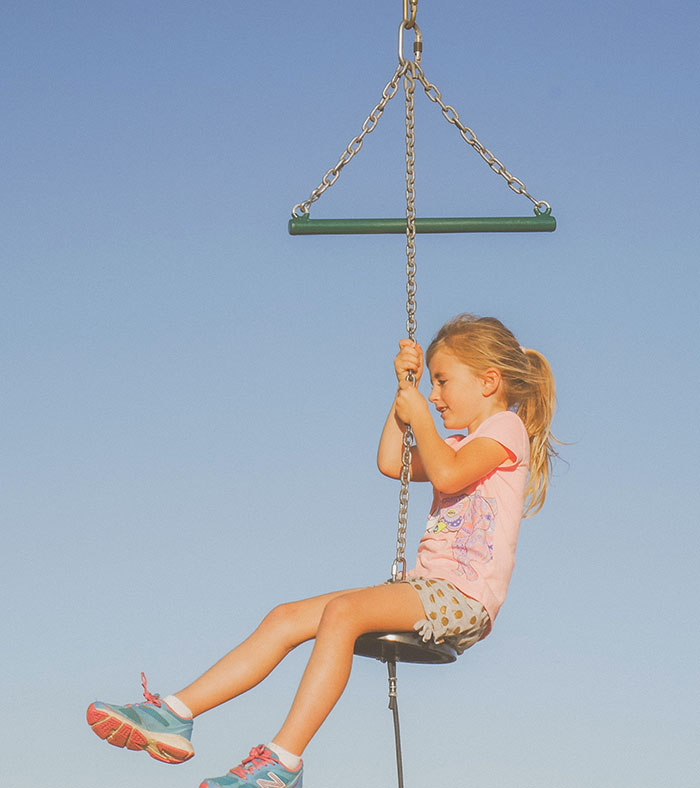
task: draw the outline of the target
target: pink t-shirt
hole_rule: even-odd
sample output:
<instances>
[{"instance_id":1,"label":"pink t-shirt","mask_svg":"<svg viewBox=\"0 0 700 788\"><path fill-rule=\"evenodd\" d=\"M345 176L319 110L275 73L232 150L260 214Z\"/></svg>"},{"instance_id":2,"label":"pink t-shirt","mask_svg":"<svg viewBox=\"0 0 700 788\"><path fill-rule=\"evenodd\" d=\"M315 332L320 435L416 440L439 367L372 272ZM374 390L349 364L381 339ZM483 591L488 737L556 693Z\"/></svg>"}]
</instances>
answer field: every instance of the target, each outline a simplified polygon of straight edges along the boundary
<instances>
[{"instance_id":1,"label":"pink t-shirt","mask_svg":"<svg viewBox=\"0 0 700 788\"><path fill-rule=\"evenodd\" d=\"M513 411L502 411L488 418L468 437L460 435L449 436L446 441L455 451L479 436L496 440L508 450L512 459L460 493L446 494L434 489L434 498L425 533L419 544L416 566L407 574L447 580L468 596L481 602L493 622L504 600L515 563L516 546L523 509L529 462L529 441L523 422Z\"/></svg>"}]
</instances>

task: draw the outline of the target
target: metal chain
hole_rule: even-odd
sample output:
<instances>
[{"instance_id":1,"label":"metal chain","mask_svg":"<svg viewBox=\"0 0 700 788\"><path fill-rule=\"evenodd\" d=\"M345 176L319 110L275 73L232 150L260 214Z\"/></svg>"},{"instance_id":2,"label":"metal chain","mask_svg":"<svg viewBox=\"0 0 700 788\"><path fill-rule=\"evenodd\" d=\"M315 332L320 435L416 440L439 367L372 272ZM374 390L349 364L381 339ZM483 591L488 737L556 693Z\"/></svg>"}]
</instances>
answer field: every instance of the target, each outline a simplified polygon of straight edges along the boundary
<instances>
[{"instance_id":1,"label":"metal chain","mask_svg":"<svg viewBox=\"0 0 700 788\"><path fill-rule=\"evenodd\" d=\"M400 63L391 79L384 88L382 92L382 98L369 114L362 125L362 130L360 134L353 138L341 156L337 164L324 175L319 186L314 189L307 200L294 206L292 210L292 217L297 218L308 215L310 205L316 201L325 191L337 181L341 171L354 157L361 149L366 135L374 130L388 103L397 93L401 79L407 68L407 63Z\"/></svg>"},{"instance_id":2,"label":"metal chain","mask_svg":"<svg viewBox=\"0 0 700 788\"><path fill-rule=\"evenodd\" d=\"M421 67L417 64L416 71L417 77L423 86L426 94L430 100L439 105L443 115L447 121L458 129L462 138L480 155L493 171L505 179L510 189L518 194L522 194L533 203L536 213L545 213L551 210L550 205L545 201L536 200L527 190L524 183L510 173L499 159L480 142L473 130L462 123L456 110L443 102L441 93L437 87L428 81Z\"/></svg>"},{"instance_id":3,"label":"metal chain","mask_svg":"<svg viewBox=\"0 0 700 788\"><path fill-rule=\"evenodd\" d=\"M414 117L415 74L418 67L415 61L407 61L407 67L404 79L405 98L406 156L406 250L407 296L406 309L407 317L406 326L409 338L414 342L417 325L416 316L416 297L417 287L415 277L416 273L415 252L415 150ZM414 438L411 426L407 425L403 435L402 466L400 477L401 486L399 496L399 506L396 555L391 571L391 581L396 582L404 579L406 571L405 549L408 513L411 455ZM415 380L413 373L409 373L408 380L413 384ZM420 54L416 53L416 62Z\"/></svg>"}]
</instances>

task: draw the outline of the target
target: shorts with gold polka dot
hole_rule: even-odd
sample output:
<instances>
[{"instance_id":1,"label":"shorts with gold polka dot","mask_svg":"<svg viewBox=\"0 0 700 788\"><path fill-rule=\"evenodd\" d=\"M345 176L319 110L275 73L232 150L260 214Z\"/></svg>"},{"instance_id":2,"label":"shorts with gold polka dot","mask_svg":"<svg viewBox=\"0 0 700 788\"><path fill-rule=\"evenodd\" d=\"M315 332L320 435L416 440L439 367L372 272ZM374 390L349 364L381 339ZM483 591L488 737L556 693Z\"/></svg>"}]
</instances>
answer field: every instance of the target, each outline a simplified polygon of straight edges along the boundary
<instances>
[{"instance_id":1,"label":"shorts with gold polka dot","mask_svg":"<svg viewBox=\"0 0 700 788\"><path fill-rule=\"evenodd\" d=\"M446 642L460 654L487 635L490 628L490 618L481 603L467 596L446 580L420 577L408 577L400 582L409 583L417 592L421 599L425 612L425 618L418 621L413 627L425 642L432 640L437 643Z\"/></svg>"}]
</instances>

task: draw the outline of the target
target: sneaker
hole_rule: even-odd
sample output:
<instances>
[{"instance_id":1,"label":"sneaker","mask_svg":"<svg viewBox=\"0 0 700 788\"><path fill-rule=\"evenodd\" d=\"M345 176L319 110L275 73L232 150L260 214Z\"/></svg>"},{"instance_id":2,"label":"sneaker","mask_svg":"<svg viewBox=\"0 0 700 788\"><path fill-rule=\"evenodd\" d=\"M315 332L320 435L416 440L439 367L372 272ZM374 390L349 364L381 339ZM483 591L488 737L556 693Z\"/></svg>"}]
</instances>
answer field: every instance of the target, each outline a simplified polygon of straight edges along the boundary
<instances>
[{"instance_id":1,"label":"sneaker","mask_svg":"<svg viewBox=\"0 0 700 788\"><path fill-rule=\"evenodd\" d=\"M165 703L148 691L145 674L141 673L145 702L121 706L98 702L92 703L87 710L87 722L98 736L114 746L136 750L145 750L151 757L166 763L181 763L191 758L194 754L194 749L190 741L193 724L193 720L180 717Z\"/></svg>"},{"instance_id":2,"label":"sneaker","mask_svg":"<svg viewBox=\"0 0 700 788\"><path fill-rule=\"evenodd\" d=\"M259 745L251 750L249 756L238 766L230 770L228 774L221 777L207 779L200 784L199 788L241 788L253 786L263 788L302 788L303 763L296 771L290 771L285 768L270 750L263 745Z\"/></svg>"}]
</instances>

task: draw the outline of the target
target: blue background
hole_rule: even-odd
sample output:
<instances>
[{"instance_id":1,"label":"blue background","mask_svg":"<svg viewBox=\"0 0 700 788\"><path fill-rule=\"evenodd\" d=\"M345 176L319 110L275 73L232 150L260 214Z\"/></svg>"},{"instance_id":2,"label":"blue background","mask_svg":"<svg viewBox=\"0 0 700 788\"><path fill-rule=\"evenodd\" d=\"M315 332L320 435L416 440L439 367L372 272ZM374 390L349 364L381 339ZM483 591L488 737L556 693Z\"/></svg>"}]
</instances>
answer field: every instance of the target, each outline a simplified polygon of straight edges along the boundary
<instances>
[{"instance_id":1,"label":"blue background","mask_svg":"<svg viewBox=\"0 0 700 788\"><path fill-rule=\"evenodd\" d=\"M310 649L303 645L259 688L196 721L196 759L176 768L104 745L85 726L84 709L91 700L137 701L141 669L162 695L180 688L238 642L276 602L385 579L394 554L398 486L375 471L376 442L394 390L392 358L404 328L404 239L400 236L292 238L285 229L292 205L306 198L356 133L394 71L401 3L393 2L38 2L5 0L0 38L2 128L0 238L2 594L2 783L47 788L180 788L224 772L280 727ZM551 360L559 388L555 432L564 443L544 512L524 523L514 581L492 636L450 667L399 666L407 786L446 783L484 788L695 787L698 773L698 486L697 457L699 182L698 5L690 2L433 3L420 2L424 72L477 135L536 196L550 202L560 225L555 234L418 236L418 338L425 344L446 319L463 310L495 315ZM383 787L395 783L393 742L383 666L358 660L347 692L305 754L307 785ZM528 215L531 203L509 191L421 93L415 97L418 215ZM311 210L314 217L403 215L403 106L398 96L341 179ZM430 491L412 489L408 553L413 553L423 528Z\"/></svg>"}]
</instances>

